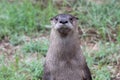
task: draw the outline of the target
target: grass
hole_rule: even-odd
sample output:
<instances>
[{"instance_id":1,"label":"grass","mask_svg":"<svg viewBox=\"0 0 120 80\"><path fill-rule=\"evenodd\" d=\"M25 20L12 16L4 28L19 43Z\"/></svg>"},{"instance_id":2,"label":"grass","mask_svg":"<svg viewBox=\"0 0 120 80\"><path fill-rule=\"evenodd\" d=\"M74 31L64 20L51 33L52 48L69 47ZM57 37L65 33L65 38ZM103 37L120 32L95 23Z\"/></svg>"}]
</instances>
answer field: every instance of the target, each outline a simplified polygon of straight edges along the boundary
<instances>
[{"instance_id":1,"label":"grass","mask_svg":"<svg viewBox=\"0 0 120 80\"><path fill-rule=\"evenodd\" d=\"M49 24L48 23L50 16L54 15L56 13L49 13L47 12L52 12L53 10L54 9L55 12L55 8L54 8L53 7L50 3L47 8L42 10L40 6L39 8L39 4L33 5L30 1L26 0L22 0L24 1L22 2L18 0L10 3L10 2L6 0L2 0L0 4L0 25L1 23L0 28L0 39L4 38L5 36L9 36L13 34L22 34L26 33L28 34L34 31L35 33L35 31L44 30L45 28L45 24Z\"/></svg>"},{"instance_id":2,"label":"grass","mask_svg":"<svg viewBox=\"0 0 120 80\"><path fill-rule=\"evenodd\" d=\"M39 41L41 40L37 41L31 41L27 43L24 44L22 48L23 52L26 53L33 53L37 52L43 54L41 55L45 55L46 51L47 53L48 45L48 41L47 40L41 41L43 40Z\"/></svg>"},{"instance_id":3,"label":"grass","mask_svg":"<svg viewBox=\"0 0 120 80\"><path fill-rule=\"evenodd\" d=\"M43 4L40 0L39 1L34 3L34 2L27 0L21 0L23 1L17 0L11 1L5 0L1 0L0 3L0 80L41 80L43 71L43 66L44 60L43 55L44 57L48 49L48 45L49 43L47 37L46 36L49 32L50 31L45 28L50 25L49 19L53 16L60 12L73 14L79 17L79 26L82 32L80 40L87 44L83 45L82 44L82 49L85 55L88 64L91 70L92 74L93 80L112 80L111 76L114 76L112 70L114 70L117 65L113 65L118 61L119 57L120 37L120 1L118 0L106 0L105 2L101 3L100 4L93 1L79 0L77 0L76 4L69 5L72 10L72 11L63 10L66 6L69 3L65 2L64 1L64 5L59 9L54 5L53 4L51 0L50 0L44 3L48 5L47 6ZM38 39L39 36L39 38L43 37L44 35L45 39ZM8 38L8 42L4 42L6 41L6 37ZM88 42L92 40L92 43ZM91 44L95 46L91 46L89 44ZM113 67L111 68L109 70L109 67ZM97 38L97 40L95 39L93 38ZM38 35L40 34L43 36Z\"/></svg>"},{"instance_id":4,"label":"grass","mask_svg":"<svg viewBox=\"0 0 120 80\"><path fill-rule=\"evenodd\" d=\"M116 62L120 56L119 55L119 45L116 45L112 43L108 43L104 44L100 42L98 44L97 42L97 47L96 47L98 50L91 49L87 47L84 47L82 48L86 57L88 64L90 67L94 78L92 79L95 80L111 80L111 74L112 76L111 71L108 67L113 65L112 64L116 63ZM97 67L95 68L93 68L93 67L94 64L94 67ZM117 55L119 56L114 56Z\"/></svg>"},{"instance_id":5,"label":"grass","mask_svg":"<svg viewBox=\"0 0 120 80\"><path fill-rule=\"evenodd\" d=\"M15 79L20 80L37 80L42 78L43 69L43 65L42 64L44 63L40 63L40 60L38 60L30 62L29 63L18 60L15 62L10 63L9 67L3 64L0 69L0 79L3 80L17 80Z\"/></svg>"},{"instance_id":6,"label":"grass","mask_svg":"<svg viewBox=\"0 0 120 80\"><path fill-rule=\"evenodd\" d=\"M103 5L94 3L84 1L85 0L81 0L81 4L77 4L82 7L77 9L79 10L77 12L76 10L76 15L77 13L80 19L80 23L81 22L83 27L92 28L97 28L97 30L102 38L102 39L106 40L107 37L106 34L109 35L113 34L111 33L109 29L112 29L114 32L116 27L117 28L119 24L120 20L120 11L118 11L120 8L119 4L117 4L117 1L119 0L106 0L109 1L105 3L107 4L101 4ZM84 2L84 4L82 3ZM117 35L117 32L116 33Z\"/></svg>"}]
</instances>

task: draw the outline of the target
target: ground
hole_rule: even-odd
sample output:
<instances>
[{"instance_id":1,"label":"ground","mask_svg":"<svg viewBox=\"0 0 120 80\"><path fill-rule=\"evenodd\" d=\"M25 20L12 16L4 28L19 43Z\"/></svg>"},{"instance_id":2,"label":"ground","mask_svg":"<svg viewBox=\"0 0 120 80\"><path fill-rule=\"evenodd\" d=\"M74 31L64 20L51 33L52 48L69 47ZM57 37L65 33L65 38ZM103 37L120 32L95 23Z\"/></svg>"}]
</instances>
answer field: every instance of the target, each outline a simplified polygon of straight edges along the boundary
<instances>
[{"instance_id":1,"label":"ground","mask_svg":"<svg viewBox=\"0 0 120 80\"><path fill-rule=\"evenodd\" d=\"M46 53L48 49L49 41L50 28L51 28L49 19L59 13L69 13L74 15L78 17L79 19L78 23L79 29L79 34L80 46L85 56L90 69L92 73L93 80L120 80L120 26L120 10L119 12L120 7L120 5L119 7L120 1L118 0L105 0L107 1L101 0L77 0L73 2L69 1L59 5L55 5L60 2L57 0L58 2L54 2L54 4L53 5L51 1L41 0L30 0L32 1L24 0L20 1L20 0L17 1L13 0L1 0L0 7L0 40L0 80L41 80L43 72L43 68L44 60ZM48 4L47 6L43 4Z\"/></svg>"}]
</instances>

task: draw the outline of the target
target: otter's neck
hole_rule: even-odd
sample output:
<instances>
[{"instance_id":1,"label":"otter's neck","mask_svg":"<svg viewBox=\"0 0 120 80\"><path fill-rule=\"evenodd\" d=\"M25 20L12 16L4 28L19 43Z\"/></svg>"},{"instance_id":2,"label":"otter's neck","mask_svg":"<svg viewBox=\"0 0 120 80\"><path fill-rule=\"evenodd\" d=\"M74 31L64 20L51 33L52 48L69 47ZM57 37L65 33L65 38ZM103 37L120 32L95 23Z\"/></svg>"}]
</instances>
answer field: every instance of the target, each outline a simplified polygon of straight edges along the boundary
<instances>
[{"instance_id":1,"label":"otter's neck","mask_svg":"<svg viewBox=\"0 0 120 80\"><path fill-rule=\"evenodd\" d=\"M70 59L75 56L80 48L79 45L78 33L76 32L73 33L66 36L67 37L61 37L59 34L58 36L58 32L57 34L54 30L51 31L50 40L50 44L49 48L48 53L49 54L49 52L53 52L51 53L50 54L51 54L55 56L55 57L59 59L59 58L62 59Z\"/></svg>"}]
</instances>

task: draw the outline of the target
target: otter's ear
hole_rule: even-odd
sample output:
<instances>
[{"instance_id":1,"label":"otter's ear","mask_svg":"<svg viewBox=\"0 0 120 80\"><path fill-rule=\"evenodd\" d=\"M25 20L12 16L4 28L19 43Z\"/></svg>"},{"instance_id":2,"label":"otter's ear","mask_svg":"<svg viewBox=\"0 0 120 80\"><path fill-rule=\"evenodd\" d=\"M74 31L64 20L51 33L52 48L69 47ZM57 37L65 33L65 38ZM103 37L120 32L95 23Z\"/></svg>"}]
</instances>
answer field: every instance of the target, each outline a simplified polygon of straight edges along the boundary
<instances>
[{"instance_id":1,"label":"otter's ear","mask_svg":"<svg viewBox=\"0 0 120 80\"><path fill-rule=\"evenodd\" d=\"M49 21L51 21L55 18L53 17L49 19L51 20Z\"/></svg>"},{"instance_id":2,"label":"otter's ear","mask_svg":"<svg viewBox=\"0 0 120 80\"><path fill-rule=\"evenodd\" d=\"M79 18L74 16L73 18L76 20L79 20Z\"/></svg>"},{"instance_id":3,"label":"otter's ear","mask_svg":"<svg viewBox=\"0 0 120 80\"><path fill-rule=\"evenodd\" d=\"M51 25L52 24L54 24L54 17L50 18Z\"/></svg>"},{"instance_id":4,"label":"otter's ear","mask_svg":"<svg viewBox=\"0 0 120 80\"><path fill-rule=\"evenodd\" d=\"M80 19L77 17L73 16L73 22L78 23L76 22Z\"/></svg>"},{"instance_id":5,"label":"otter's ear","mask_svg":"<svg viewBox=\"0 0 120 80\"><path fill-rule=\"evenodd\" d=\"M73 19L73 25L77 25L79 18L74 16Z\"/></svg>"}]
</instances>

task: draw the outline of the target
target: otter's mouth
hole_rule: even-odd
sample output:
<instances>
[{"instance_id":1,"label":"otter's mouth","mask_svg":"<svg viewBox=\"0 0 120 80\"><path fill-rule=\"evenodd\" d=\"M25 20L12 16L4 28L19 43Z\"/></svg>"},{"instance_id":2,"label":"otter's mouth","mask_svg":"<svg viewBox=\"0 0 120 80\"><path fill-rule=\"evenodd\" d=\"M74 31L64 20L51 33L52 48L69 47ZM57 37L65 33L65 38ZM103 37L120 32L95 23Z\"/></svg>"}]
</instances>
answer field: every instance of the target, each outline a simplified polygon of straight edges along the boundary
<instances>
[{"instance_id":1,"label":"otter's mouth","mask_svg":"<svg viewBox=\"0 0 120 80\"><path fill-rule=\"evenodd\" d=\"M71 30L70 28L61 27L63 28L59 28L58 31L62 36L66 36Z\"/></svg>"}]
</instances>

